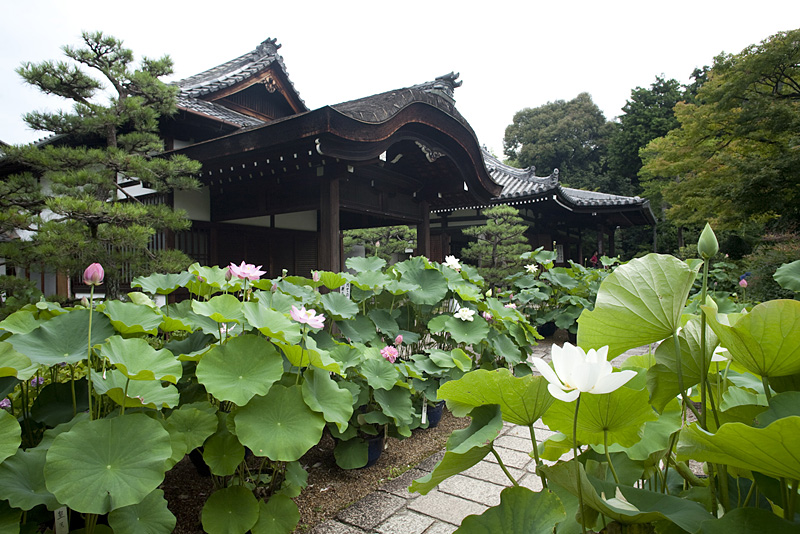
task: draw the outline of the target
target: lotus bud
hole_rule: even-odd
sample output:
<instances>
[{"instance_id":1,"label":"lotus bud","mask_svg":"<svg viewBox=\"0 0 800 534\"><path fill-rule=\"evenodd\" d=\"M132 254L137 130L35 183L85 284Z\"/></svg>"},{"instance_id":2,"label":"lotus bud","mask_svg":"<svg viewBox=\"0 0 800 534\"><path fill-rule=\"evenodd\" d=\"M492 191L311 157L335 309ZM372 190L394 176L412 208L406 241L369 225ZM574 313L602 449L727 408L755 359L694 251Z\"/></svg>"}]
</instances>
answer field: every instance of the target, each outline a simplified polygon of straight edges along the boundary
<instances>
[{"instance_id":1,"label":"lotus bud","mask_svg":"<svg viewBox=\"0 0 800 534\"><path fill-rule=\"evenodd\" d=\"M395 339L394 344L398 346L402 344L403 340L403 336L400 334L398 334Z\"/></svg>"},{"instance_id":2,"label":"lotus bud","mask_svg":"<svg viewBox=\"0 0 800 534\"><path fill-rule=\"evenodd\" d=\"M100 263L93 263L89 266L88 266L84 272L83 282L87 285L96 286L102 285L104 278L104 270Z\"/></svg>"},{"instance_id":3,"label":"lotus bud","mask_svg":"<svg viewBox=\"0 0 800 534\"><path fill-rule=\"evenodd\" d=\"M700 255L703 260L707 260L716 255L719 250L719 247L717 239L710 225L707 222L699 238L697 248Z\"/></svg>"},{"instance_id":4,"label":"lotus bud","mask_svg":"<svg viewBox=\"0 0 800 534\"><path fill-rule=\"evenodd\" d=\"M745 288L748 286L747 280L745 278L741 278L739 282L740 287Z\"/></svg>"},{"instance_id":5,"label":"lotus bud","mask_svg":"<svg viewBox=\"0 0 800 534\"><path fill-rule=\"evenodd\" d=\"M84 296L84 297L81 298L81 305L85 308L89 308L90 304L88 298Z\"/></svg>"}]
</instances>

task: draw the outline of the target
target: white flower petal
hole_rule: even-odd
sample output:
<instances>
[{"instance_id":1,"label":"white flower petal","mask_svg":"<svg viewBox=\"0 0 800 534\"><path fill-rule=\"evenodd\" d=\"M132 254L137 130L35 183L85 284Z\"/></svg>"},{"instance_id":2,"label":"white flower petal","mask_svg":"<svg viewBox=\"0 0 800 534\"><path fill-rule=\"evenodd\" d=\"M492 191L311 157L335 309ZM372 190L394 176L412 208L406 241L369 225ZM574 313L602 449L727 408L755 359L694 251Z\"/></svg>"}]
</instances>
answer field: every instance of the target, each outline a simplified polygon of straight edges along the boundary
<instances>
[{"instance_id":1,"label":"white flower petal","mask_svg":"<svg viewBox=\"0 0 800 534\"><path fill-rule=\"evenodd\" d=\"M622 386L634 377L637 373L631 370L625 370L619 372L606 375L599 379L590 393L595 394L603 394L612 392Z\"/></svg>"},{"instance_id":2,"label":"white flower petal","mask_svg":"<svg viewBox=\"0 0 800 534\"><path fill-rule=\"evenodd\" d=\"M536 368L542 376L546 379L548 383L563 388L563 384L557 375L553 370L543 359L539 358L533 358L533 362Z\"/></svg>"},{"instance_id":3,"label":"white flower petal","mask_svg":"<svg viewBox=\"0 0 800 534\"><path fill-rule=\"evenodd\" d=\"M570 384L574 387L583 392L587 392L593 390L598 380L602 377L601 373L602 369L598 364L592 364L587 362L573 370L573 372Z\"/></svg>"},{"instance_id":4,"label":"white flower petal","mask_svg":"<svg viewBox=\"0 0 800 534\"><path fill-rule=\"evenodd\" d=\"M548 384L548 390L553 397L559 400L566 402L571 402L577 399L580 394L578 390L565 391L559 388L555 385L551 383L552 384Z\"/></svg>"}]
</instances>

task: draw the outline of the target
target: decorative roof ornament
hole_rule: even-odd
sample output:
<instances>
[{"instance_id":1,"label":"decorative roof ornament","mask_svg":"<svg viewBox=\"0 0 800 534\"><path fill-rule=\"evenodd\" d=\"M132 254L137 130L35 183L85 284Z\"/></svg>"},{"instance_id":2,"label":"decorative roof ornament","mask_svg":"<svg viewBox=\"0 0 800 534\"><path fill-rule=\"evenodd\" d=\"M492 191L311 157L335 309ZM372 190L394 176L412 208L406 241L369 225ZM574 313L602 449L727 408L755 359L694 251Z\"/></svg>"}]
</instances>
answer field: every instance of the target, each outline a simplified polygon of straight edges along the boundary
<instances>
[{"instance_id":1,"label":"decorative roof ornament","mask_svg":"<svg viewBox=\"0 0 800 534\"><path fill-rule=\"evenodd\" d=\"M254 58L258 58L267 56L271 56L277 55L277 51L282 45L277 43L277 38L268 38L260 44L257 47L253 52Z\"/></svg>"},{"instance_id":2,"label":"decorative roof ornament","mask_svg":"<svg viewBox=\"0 0 800 534\"><path fill-rule=\"evenodd\" d=\"M420 148L429 162L432 163L441 157L447 155L442 151L437 149L431 148L418 141L414 141Z\"/></svg>"}]
</instances>

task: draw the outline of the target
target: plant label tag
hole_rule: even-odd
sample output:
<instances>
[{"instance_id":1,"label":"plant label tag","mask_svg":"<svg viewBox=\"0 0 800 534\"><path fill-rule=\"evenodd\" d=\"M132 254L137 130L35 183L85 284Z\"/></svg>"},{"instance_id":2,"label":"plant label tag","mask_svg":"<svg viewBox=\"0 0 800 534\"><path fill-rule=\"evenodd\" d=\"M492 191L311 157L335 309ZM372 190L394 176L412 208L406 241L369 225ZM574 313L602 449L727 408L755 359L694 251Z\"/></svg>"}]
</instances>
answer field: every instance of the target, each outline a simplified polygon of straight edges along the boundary
<instances>
[{"instance_id":1,"label":"plant label tag","mask_svg":"<svg viewBox=\"0 0 800 534\"><path fill-rule=\"evenodd\" d=\"M422 406L421 419L421 424L423 425L427 423L427 403L423 402Z\"/></svg>"},{"instance_id":2,"label":"plant label tag","mask_svg":"<svg viewBox=\"0 0 800 534\"><path fill-rule=\"evenodd\" d=\"M69 530L67 510L67 506L64 506L59 508L54 511L54 515L55 519L54 524L54 528L55 534L68 534Z\"/></svg>"}]
</instances>

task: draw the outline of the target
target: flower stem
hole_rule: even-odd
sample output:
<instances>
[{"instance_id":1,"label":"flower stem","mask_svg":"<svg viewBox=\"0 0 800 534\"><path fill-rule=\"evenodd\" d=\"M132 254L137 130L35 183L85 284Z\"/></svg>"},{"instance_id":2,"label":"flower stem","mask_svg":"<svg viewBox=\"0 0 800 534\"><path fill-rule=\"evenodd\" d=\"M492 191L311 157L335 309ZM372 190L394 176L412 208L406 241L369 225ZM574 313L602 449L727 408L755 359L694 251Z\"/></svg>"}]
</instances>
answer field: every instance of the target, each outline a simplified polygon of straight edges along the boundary
<instances>
[{"instance_id":1,"label":"flower stem","mask_svg":"<svg viewBox=\"0 0 800 534\"><path fill-rule=\"evenodd\" d=\"M608 433L607 429L604 429L604 450L607 462L616 484L619 485L620 483L619 479L615 470L609 453L607 441Z\"/></svg>"},{"instance_id":2,"label":"flower stem","mask_svg":"<svg viewBox=\"0 0 800 534\"><path fill-rule=\"evenodd\" d=\"M505 474L509 479L515 487L519 486L518 482L514 478L510 473L494 447L491 447L491 451L494 455L497 460L499 465Z\"/></svg>"},{"instance_id":3,"label":"flower stem","mask_svg":"<svg viewBox=\"0 0 800 534\"><path fill-rule=\"evenodd\" d=\"M768 403L771 399L770 387L768 382L768 378L766 376L762 376L762 382Z\"/></svg>"},{"instance_id":4,"label":"flower stem","mask_svg":"<svg viewBox=\"0 0 800 534\"><path fill-rule=\"evenodd\" d=\"M580 475L580 465L578 460L577 443L577 429L578 413L580 404L581 394L579 393L576 404L573 425L573 460L575 463L576 481L578 492L580 521L581 524L582 534L586 534L585 518L583 510L582 481Z\"/></svg>"},{"instance_id":5,"label":"flower stem","mask_svg":"<svg viewBox=\"0 0 800 534\"><path fill-rule=\"evenodd\" d=\"M532 424L529 427L530 435L532 444L532 448L536 466L537 474L539 474L542 484L543 488L547 489L547 481L545 476L541 473L540 469L541 465L541 461L538 453L538 449L537 442L535 438L535 430Z\"/></svg>"}]
</instances>

